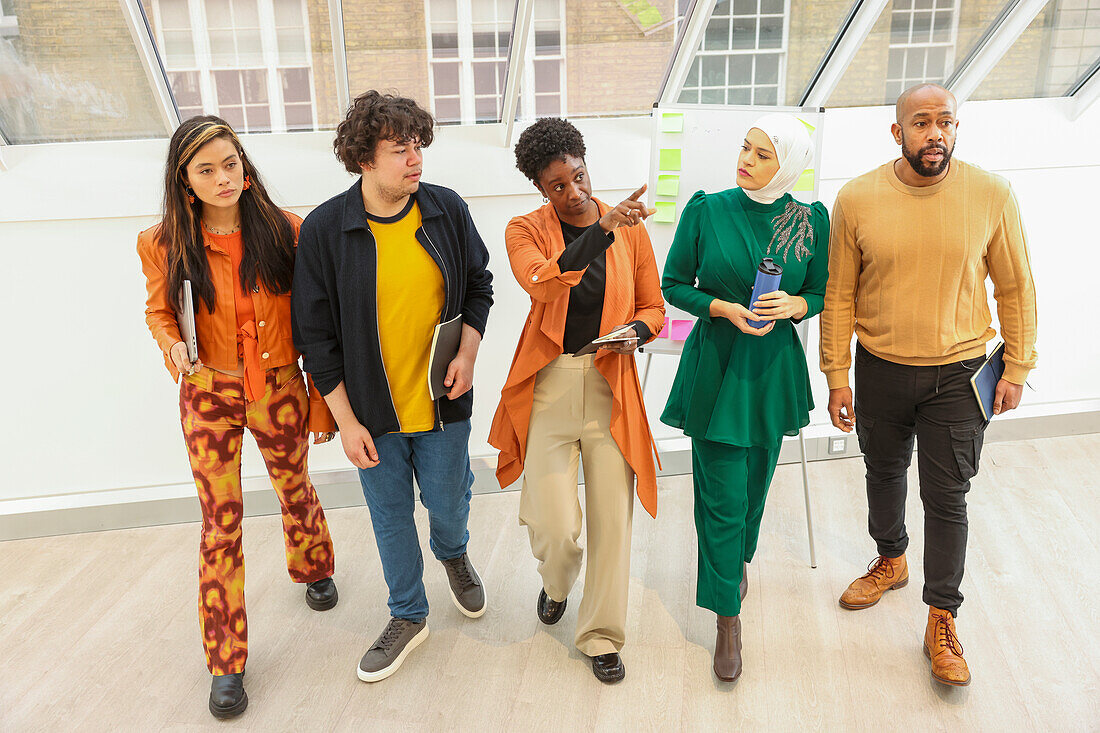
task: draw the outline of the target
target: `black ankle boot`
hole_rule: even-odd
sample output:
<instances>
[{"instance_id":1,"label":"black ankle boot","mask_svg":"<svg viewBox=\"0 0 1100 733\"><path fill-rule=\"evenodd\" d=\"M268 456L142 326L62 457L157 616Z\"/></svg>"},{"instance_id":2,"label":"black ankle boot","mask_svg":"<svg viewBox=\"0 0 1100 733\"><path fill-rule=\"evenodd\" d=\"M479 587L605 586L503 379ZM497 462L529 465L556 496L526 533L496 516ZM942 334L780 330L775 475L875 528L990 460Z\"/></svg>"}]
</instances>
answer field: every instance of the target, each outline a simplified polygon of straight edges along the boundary
<instances>
[{"instance_id":1,"label":"black ankle boot","mask_svg":"<svg viewBox=\"0 0 1100 733\"><path fill-rule=\"evenodd\" d=\"M213 675L209 701L209 709L212 715L220 720L234 717L240 714L247 708L248 702L247 696L244 690L243 681L244 672L221 675Z\"/></svg>"},{"instance_id":2,"label":"black ankle boot","mask_svg":"<svg viewBox=\"0 0 1100 733\"><path fill-rule=\"evenodd\" d=\"M329 577L308 584L305 593L307 606L316 611L322 611L331 609L338 603L338 594L335 582Z\"/></svg>"}]
</instances>

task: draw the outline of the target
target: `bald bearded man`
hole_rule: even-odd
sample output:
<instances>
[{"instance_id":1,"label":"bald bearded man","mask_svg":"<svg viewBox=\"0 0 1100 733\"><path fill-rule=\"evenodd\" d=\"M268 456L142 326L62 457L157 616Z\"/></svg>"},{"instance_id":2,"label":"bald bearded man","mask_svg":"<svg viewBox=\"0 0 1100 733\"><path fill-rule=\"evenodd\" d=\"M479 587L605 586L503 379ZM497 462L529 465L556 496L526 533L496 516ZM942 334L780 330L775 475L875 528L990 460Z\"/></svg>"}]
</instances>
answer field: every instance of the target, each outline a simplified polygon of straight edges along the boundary
<instances>
[{"instance_id":1,"label":"bald bearded man","mask_svg":"<svg viewBox=\"0 0 1100 733\"><path fill-rule=\"evenodd\" d=\"M841 595L840 606L854 611L875 605L885 591L904 587L908 581L905 520L906 478L916 435L919 442L918 472L925 517L924 600L930 607L924 642L933 678L946 685L968 685L971 678L956 631L967 538L966 494L977 472L986 424L968 381L985 358L987 342L995 336L984 283L991 276L1005 350L1003 378L996 387L994 414L1017 407L1026 377L1035 364L1036 305L1027 249L1017 204L1007 180L953 158L958 123L954 96L940 85L924 84L906 91L898 100L892 132L903 156L847 183L840 192L833 210L828 285L821 321L821 366L830 387L829 409L833 425L847 433L855 429L865 462L870 534L877 544L878 558ZM855 402L848 382L853 331L857 338L855 361Z\"/></svg>"}]
</instances>

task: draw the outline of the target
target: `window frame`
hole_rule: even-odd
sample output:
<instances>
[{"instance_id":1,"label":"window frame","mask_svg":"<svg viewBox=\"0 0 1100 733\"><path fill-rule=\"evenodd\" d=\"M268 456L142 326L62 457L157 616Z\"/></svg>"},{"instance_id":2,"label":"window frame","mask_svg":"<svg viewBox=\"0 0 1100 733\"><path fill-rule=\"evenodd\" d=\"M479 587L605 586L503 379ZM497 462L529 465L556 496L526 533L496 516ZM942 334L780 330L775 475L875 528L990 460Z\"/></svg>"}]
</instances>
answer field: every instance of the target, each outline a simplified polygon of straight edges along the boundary
<instances>
[{"instance_id":1,"label":"window frame","mask_svg":"<svg viewBox=\"0 0 1100 733\"><path fill-rule=\"evenodd\" d=\"M156 43L164 58L165 72L169 75L184 73L197 73L202 114L219 114L220 104L214 79L217 72L264 71L269 123L267 130L253 129L248 123L246 107L256 105L248 105L242 94L241 103L225 106L240 107L245 124L240 133L261 132L283 133L293 131L309 131L318 129L317 97L313 65L310 22L306 0L296 0L300 5L306 57L306 64L280 64L278 42L278 27L275 18L274 0L255 0L259 24L262 59L262 65L237 66L213 63L206 13L206 0L177 0L187 5L194 59L194 65L173 67L165 51L164 27L161 11L162 0L152 0ZM308 128L287 129L286 104L282 89L282 75L285 70L304 69L308 72L311 124ZM289 102L296 106L304 106L304 102ZM232 9L234 0L230 0L230 13Z\"/></svg>"}]
</instances>

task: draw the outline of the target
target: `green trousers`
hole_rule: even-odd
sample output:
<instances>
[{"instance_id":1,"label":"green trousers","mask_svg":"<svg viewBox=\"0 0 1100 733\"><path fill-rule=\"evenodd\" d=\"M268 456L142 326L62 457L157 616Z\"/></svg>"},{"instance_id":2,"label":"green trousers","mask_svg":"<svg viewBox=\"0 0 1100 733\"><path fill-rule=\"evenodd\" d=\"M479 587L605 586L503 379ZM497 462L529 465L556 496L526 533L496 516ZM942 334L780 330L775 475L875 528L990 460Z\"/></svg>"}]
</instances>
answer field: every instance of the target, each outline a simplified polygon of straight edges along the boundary
<instances>
[{"instance_id":1,"label":"green trousers","mask_svg":"<svg viewBox=\"0 0 1100 733\"><path fill-rule=\"evenodd\" d=\"M692 438L692 455L694 494L694 511L698 540L697 605L723 616L738 616L741 605L739 587L743 573L743 563L751 561L756 549L766 495L778 460L780 445L772 447L741 447Z\"/></svg>"}]
</instances>

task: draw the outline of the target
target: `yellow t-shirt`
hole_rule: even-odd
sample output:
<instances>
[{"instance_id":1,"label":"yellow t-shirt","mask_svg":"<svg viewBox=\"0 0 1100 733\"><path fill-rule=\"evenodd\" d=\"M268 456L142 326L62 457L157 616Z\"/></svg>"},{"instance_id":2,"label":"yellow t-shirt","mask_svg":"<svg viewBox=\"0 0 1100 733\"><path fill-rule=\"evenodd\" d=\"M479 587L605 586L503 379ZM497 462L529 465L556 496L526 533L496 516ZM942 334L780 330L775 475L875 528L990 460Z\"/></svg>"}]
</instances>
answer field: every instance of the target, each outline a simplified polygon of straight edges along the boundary
<instances>
[{"instance_id":1,"label":"yellow t-shirt","mask_svg":"<svg viewBox=\"0 0 1100 733\"><path fill-rule=\"evenodd\" d=\"M445 302L444 279L439 267L414 236L421 224L421 214L414 200L410 200L411 207L397 216L384 219L368 216L369 225L376 242L378 259L377 294L378 323L383 363L402 433L432 430L435 423L435 409L428 390L429 358L434 329L439 322Z\"/></svg>"}]
</instances>

